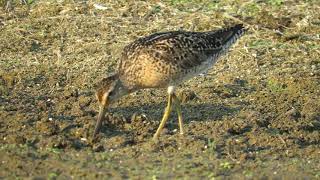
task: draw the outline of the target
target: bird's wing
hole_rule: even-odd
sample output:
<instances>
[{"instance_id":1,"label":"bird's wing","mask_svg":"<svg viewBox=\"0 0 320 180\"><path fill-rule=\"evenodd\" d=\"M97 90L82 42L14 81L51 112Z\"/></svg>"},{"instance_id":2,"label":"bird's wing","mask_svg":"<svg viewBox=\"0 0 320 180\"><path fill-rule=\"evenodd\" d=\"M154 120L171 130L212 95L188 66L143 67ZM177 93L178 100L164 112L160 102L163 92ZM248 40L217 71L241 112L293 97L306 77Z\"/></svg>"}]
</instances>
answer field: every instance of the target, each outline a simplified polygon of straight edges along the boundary
<instances>
[{"instance_id":1,"label":"bird's wing","mask_svg":"<svg viewBox=\"0 0 320 180\"><path fill-rule=\"evenodd\" d=\"M242 35L244 31L244 27L241 25L235 25L235 26L214 31L204 32L194 32L176 31L159 33L153 34L149 36L138 39L124 48L123 56L126 58L122 58L128 60L137 56L144 54L148 54L152 58L157 61L161 61L169 64L173 64L184 69L194 68L210 58L226 50Z\"/></svg>"}]
</instances>

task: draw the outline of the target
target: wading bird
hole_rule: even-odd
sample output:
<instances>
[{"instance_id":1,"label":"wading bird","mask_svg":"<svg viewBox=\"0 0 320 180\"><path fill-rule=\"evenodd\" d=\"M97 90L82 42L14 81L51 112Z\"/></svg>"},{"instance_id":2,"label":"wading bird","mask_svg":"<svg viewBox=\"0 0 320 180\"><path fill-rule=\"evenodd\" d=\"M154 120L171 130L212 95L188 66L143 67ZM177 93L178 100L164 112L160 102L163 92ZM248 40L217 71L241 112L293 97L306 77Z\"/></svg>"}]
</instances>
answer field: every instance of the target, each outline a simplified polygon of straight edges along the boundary
<instances>
[{"instance_id":1,"label":"wading bird","mask_svg":"<svg viewBox=\"0 0 320 180\"><path fill-rule=\"evenodd\" d=\"M148 88L167 88L168 94L168 103L165 109L163 117L157 130L153 137L157 141L174 105L178 114L178 118L180 134L184 134L183 125L183 120L179 98L175 94L175 88L184 81L188 80L197 75L206 71L214 65L220 56L226 53L231 46L242 36L245 31L244 26L240 24L230 27L221 29L213 31L203 32L196 32L176 31L157 33L144 37L138 39L125 47L121 56L118 66L117 72L110 76L103 79L97 84L96 97L100 105L100 109L93 136L93 139L99 131L108 106L123 96L138 90Z\"/></svg>"}]
</instances>

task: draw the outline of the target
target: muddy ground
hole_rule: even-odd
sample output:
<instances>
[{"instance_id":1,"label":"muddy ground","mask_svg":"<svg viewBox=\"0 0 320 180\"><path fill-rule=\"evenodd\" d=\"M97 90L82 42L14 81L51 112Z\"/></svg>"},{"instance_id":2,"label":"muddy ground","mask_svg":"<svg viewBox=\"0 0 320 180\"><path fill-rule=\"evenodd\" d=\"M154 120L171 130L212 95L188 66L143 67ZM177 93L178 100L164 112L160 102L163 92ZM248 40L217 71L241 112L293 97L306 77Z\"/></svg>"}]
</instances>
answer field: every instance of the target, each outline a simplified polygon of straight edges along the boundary
<instances>
[{"instance_id":1,"label":"muddy ground","mask_svg":"<svg viewBox=\"0 0 320 180\"><path fill-rule=\"evenodd\" d=\"M1 1L0 24L0 178L17 179L23 178L56 179L106 179L110 178L153 179L166 179L170 178L187 179L231 179L235 178L250 179L264 179L268 177L292 179L320 179L320 173L320 3L316 1L284 1L280 0L258 1L192 1L172 0L163 2L153 1L43 1L13 1L8 6L7 1ZM152 142L152 137L157 128L166 104L166 89L150 89L131 94L113 105L107 114L107 119L95 143L90 142L96 120L98 105L94 95L94 84L114 70L123 47L134 39L154 32L180 29L199 31L210 30L230 25L243 22L249 30L227 55L223 58L204 76L199 76L183 84L179 89L179 95L183 101L183 110L186 132L184 136L179 135L176 114L172 115L158 143Z\"/></svg>"}]
</instances>

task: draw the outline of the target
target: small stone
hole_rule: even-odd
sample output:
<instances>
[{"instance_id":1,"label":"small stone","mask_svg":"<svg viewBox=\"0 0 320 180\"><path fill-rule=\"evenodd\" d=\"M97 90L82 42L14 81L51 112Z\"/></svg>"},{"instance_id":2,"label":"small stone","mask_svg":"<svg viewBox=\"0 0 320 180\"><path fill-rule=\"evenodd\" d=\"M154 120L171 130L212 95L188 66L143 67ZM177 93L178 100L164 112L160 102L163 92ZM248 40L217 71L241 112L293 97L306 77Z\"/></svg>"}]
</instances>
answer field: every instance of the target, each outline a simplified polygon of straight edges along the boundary
<instances>
[{"instance_id":1,"label":"small stone","mask_svg":"<svg viewBox=\"0 0 320 180\"><path fill-rule=\"evenodd\" d=\"M185 90L181 92L180 91L179 98L180 99L182 103L186 103L187 102L196 99L194 98L198 98L197 97L194 91L190 90Z\"/></svg>"},{"instance_id":2,"label":"small stone","mask_svg":"<svg viewBox=\"0 0 320 180\"><path fill-rule=\"evenodd\" d=\"M70 143L65 137L61 136L56 136L58 137L53 137L50 141L49 146L53 148L56 148L61 149L66 148L69 144Z\"/></svg>"},{"instance_id":3,"label":"small stone","mask_svg":"<svg viewBox=\"0 0 320 180\"><path fill-rule=\"evenodd\" d=\"M294 108L292 108L288 111L285 113L289 119L297 120L297 119L301 117L301 116L300 112L293 107Z\"/></svg>"},{"instance_id":4,"label":"small stone","mask_svg":"<svg viewBox=\"0 0 320 180\"><path fill-rule=\"evenodd\" d=\"M90 97L86 97L82 96L80 97L79 98L79 104L80 108L84 108L90 105L90 104L92 100L92 98Z\"/></svg>"},{"instance_id":5,"label":"small stone","mask_svg":"<svg viewBox=\"0 0 320 180\"><path fill-rule=\"evenodd\" d=\"M26 140L23 136L15 135L13 135L12 139L13 143L18 144L25 144Z\"/></svg>"},{"instance_id":6,"label":"small stone","mask_svg":"<svg viewBox=\"0 0 320 180\"><path fill-rule=\"evenodd\" d=\"M95 144L92 149L94 152L101 152L105 150L103 146L100 144Z\"/></svg>"},{"instance_id":7,"label":"small stone","mask_svg":"<svg viewBox=\"0 0 320 180\"><path fill-rule=\"evenodd\" d=\"M161 132L162 135L165 135L169 133L169 130L167 128L163 128Z\"/></svg>"},{"instance_id":8,"label":"small stone","mask_svg":"<svg viewBox=\"0 0 320 180\"><path fill-rule=\"evenodd\" d=\"M44 120L40 120L42 121L37 121L36 123L36 127L39 132L45 135L49 135L50 136L58 133L59 129L59 128L55 123L54 121Z\"/></svg>"},{"instance_id":9,"label":"small stone","mask_svg":"<svg viewBox=\"0 0 320 180\"><path fill-rule=\"evenodd\" d=\"M74 97L78 97L79 95L79 94L78 90L74 89L76 90L68 90L64 91L64 96L67 98Z\"/></svg>"},{"instance_id":10,"label":"small stone","mask_svg":"<svg viewBox=\"0 0 320 180\"><path fill-rule=\"evenodd\" d=\"M147 121L147 116L144 114L140 114L134 113L131 117L131 122L139 122L146 123Z\"/></svg>"}]
</instances>

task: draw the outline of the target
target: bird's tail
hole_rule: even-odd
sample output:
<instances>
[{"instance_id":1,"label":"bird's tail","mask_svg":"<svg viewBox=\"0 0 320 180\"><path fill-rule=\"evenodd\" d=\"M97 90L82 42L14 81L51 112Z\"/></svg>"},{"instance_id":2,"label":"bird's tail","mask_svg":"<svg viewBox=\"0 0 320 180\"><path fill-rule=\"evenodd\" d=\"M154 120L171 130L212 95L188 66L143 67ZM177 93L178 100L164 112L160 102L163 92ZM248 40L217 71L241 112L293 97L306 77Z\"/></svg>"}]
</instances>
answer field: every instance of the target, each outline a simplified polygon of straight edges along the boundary
<instances>
[{"instance_id":1,"label":"bird's tail","mask_svg":"<svg viewBox=\"0 0 320 180\"><path fill-rule=\"evenodd\" d=\"M225 38L223 38L223 42L226 43L232 41L234 41L230 43L233 43L243 35L246 30L246 28L242 25L244 24L239 24L220 30L220 34Z\"/></svg>"},{"instance_id":2,"label":"bird's tail","mask_svg":"<svg viewBox=\"0 0 320 180\"><path fill-rule=\"evenodd\" d=\"M221 45L226 46L226 48L230 46L242 36L246 30L246 28L242 25L244 24L239 24L229 27L217 30L218 31L213 31L213 35L215 40L220 39L220 41Z\"/></svg>"},{"instance_id":3,"label":"bird's tail","mask_svg":"<svg viewBox=\"0 0 320 180\"><path fill-rule=\"evenodd\" d=\"M233 26L225 28L224 28L214 31L208 32L207 34L207 38L209 41L213 41L210 43L217 45L215 46L220 47L226 50L227 49L233 44L245 33L246 29L242 24L238 24Z\"/></svg>"}]
</instances>

